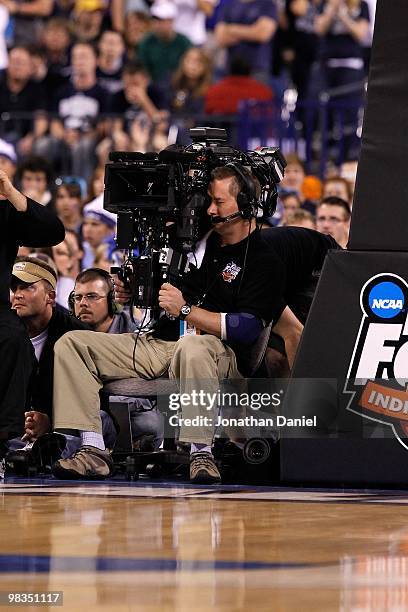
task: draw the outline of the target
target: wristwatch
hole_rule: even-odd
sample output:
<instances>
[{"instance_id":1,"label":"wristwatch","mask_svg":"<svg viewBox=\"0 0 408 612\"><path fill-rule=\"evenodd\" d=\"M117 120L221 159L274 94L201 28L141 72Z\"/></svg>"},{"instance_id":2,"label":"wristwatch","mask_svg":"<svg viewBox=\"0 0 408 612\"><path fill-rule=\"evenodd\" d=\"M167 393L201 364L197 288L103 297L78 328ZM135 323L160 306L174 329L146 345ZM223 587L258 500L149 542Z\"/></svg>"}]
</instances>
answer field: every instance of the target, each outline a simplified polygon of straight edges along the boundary
<instances>
[{"instance_id":1,"label":"wristwatch","mask_svg":"<svg viewBox=\"0 0 408 612\"><path fill-rule=\"evenodd\" d=\"M180 320L185 320L186 317L190 314L192 307L190 304L186 303L181 307L179 317Z\"/></svg>"}]
</instances>

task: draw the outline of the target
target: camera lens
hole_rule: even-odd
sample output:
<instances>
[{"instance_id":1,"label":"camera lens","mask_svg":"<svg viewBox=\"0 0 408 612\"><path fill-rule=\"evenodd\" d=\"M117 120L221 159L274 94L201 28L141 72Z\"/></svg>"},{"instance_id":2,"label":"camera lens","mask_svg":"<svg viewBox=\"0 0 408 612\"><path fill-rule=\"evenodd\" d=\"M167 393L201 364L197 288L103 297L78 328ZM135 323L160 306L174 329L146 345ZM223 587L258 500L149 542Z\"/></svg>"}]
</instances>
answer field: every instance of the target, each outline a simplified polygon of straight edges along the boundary
<instances>
[{"instance_id":1,"label":"camera lens","mask_svg":"<svg viewBox=\"0 0 408 612\"><path fill-rule=\"evenodd\" d=\"M247 441L244 446L243 453L246 462L252 464L261 464L267 461L270 455L271 450L268 441L263 439L258 438L254 438Z\"/></svg>"}]
</instances>

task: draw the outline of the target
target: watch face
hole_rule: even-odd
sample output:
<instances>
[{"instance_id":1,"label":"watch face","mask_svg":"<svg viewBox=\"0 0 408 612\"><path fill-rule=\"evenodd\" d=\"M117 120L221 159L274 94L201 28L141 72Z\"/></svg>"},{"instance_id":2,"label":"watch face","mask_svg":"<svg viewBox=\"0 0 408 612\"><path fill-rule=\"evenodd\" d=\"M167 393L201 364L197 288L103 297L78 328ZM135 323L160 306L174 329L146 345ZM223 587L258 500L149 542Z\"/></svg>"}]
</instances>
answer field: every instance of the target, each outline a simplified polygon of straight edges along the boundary
<instances>
[{"instance_id":1,"label":"watch face","mask_svg":"<svg viewBox=\"0 0 408 612\"><path fill-rule=\"evenodd\" d=\"M188 305L183 305L181 308L180 312L184 315L188 315L190 313L191 309L192 308Z\"/></svg>"}]
</instances>

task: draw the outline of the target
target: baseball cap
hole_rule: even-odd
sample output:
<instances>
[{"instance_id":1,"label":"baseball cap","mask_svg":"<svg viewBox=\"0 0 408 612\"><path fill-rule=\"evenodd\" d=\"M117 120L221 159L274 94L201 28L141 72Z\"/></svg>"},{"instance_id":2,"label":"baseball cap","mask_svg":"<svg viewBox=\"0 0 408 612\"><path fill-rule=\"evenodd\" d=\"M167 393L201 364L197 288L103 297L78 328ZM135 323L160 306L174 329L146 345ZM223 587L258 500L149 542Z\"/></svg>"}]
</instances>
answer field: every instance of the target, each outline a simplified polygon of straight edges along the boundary
<instances>
[{"instance_id":1,"label":"baseball cap","mask_svg":"<svg viewBox=\"0 0 408 612\"><path fill-rule=\"evenodd\" d=\"M15 164L17 163L17 158L14 146L11 144L2 139L0 139L0 156L5 157Z\"/></svg>"},{"instance_id":2,"label":"baseball cap","mask_svg":"<svg viewBox=\"0 0 408 612\"><path fill-rule=\"evenodd\" d=\"M177 9L173 2L165 0L158 0L154 2L151 8L151 13L152 17L163 20L170 19L174 19L177 14Z\"/></svg>"},{"instance_id":3,"label":"baseball cap","mask_svg":"<svg viewBox=\"0 0 408 612\"><path fill-rule=\"evenodd\" d=\"M55 267L44 262L40 259L32 258L23 258L13 264L12 275L25 283L30 284L37 282L40 280L47 280L55 291L57 284L57 271Z\"/></svg>"}]
</instances>

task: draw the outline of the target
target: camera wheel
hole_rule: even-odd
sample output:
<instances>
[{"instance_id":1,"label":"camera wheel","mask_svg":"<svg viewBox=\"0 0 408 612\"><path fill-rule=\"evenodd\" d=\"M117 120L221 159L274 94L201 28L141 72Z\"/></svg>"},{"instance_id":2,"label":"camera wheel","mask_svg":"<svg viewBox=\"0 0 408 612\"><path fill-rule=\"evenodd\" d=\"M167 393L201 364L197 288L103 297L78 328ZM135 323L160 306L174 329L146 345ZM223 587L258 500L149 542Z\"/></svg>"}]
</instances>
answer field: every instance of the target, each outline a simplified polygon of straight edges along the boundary
<instances>
[{"instance_id":1,"label":"camera wheel","mask_svg":"<svg viewBox=\"0 0 408 612\"><path fill-rule=\"evenodd\" d=\"M152 463L146 465L146 470L145 470L147 475L152 478L160 478L163 474L163 467L158 464Z\"/></svg>"},{"instance_id":2,"label":"camera wheel","mask_svg":"<svg viewBox=\"0 0 408 612\"><path fill-rule=\"evenodd\" d=\"M126 461L125 470L126 477L127 481L132 482L137 481L139 478L139 473L137 469L136 468L136 462L134 458L132 457L127 457Z\"/></svg>"},{"instance_id":3,"label":"camera wheel","mask_svg":"<svg viewBox=\"0 0 408 612\"><path fill-rule=\"evenodd\" d=\"M267 440L260 438L252 438L247 441L244 446L243 451L243 455L246 462L250 464L262 464L266 462L270 456L271 450L270 444Z\"/></svg>"}]
</instances>

